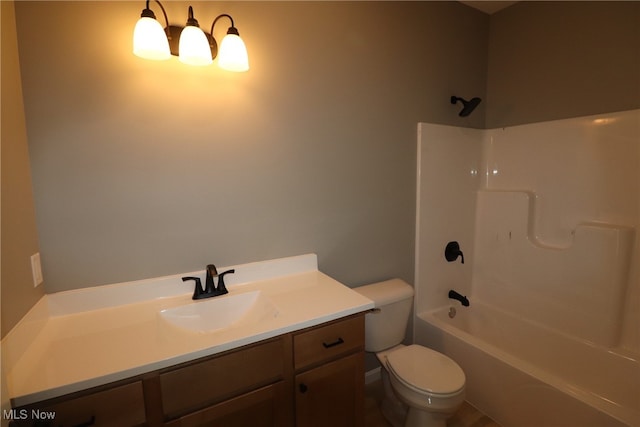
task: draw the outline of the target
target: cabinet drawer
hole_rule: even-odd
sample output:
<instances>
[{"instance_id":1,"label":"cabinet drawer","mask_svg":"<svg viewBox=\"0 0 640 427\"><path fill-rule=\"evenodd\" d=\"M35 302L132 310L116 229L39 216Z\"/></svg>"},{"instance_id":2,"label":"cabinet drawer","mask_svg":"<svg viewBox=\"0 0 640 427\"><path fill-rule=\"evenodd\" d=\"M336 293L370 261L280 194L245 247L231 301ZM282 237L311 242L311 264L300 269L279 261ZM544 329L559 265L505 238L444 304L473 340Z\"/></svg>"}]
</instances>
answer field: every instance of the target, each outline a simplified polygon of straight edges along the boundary
<instances>
[{"instance_id":1,"label":"cabinet drawer","mask_svg":"<svg viewBox=\"0 0 640 427\"><path fill-rule=\"evenodd\" d=\"M291 408L286 403L284 396L284 382L279 382L253 391L190 414L165 424L165 427L199 427L212 426L235 427L282 427L288 425L286 411Z\"/></svg>"},{"instance_id":2,"label":"cabinet drawer","mask_svg":"<svg viewBox=\"0 0 640 427\"><path fill-rule=\"evenodd\" d=\"M364 314L352 317L308 330L293 336L295 370L299 370L349 352L364 349Z\"/></svg>"},{"instance_id":3,"label":"cabinet drawer","mask_svg":"<svg viewBox=\"0 0 640 427\"><path fill-rule=\"evenodd\" d=\"M283 378L284 372L284 350L283 339L279 338L218 356L205 361L196 363L164 373L160 374L160 382L164 412L167 418L174 418L267 384L272 383Z\"/></svg>"},{"instance_id":4,"label":"cabinet drawer","mask_svg":"<svg viewBox=\"0 0 640 427\"><path fill-rule=\"evenodd\" d=\"M107 390L69 399L52 405L31 405L27 411L29 420L15 423L16 426L29 425L41 425L34 421L37 413L41 417L50 417L54 420L51 425L67 427L68 426L89 425L99 427L141 426L145 424L145 408L142 383L139 381L132 383L112 388Z\"/></svg>"}]
</instances>

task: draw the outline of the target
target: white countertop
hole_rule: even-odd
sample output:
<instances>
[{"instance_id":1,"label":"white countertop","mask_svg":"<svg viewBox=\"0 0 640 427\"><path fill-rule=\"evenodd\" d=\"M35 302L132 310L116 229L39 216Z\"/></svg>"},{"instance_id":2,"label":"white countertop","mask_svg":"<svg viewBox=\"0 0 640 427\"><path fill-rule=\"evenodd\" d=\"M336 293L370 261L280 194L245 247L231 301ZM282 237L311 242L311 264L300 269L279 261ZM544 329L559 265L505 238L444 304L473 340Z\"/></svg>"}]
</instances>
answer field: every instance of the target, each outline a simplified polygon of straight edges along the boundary
<instances>
[{"instance_id":1,"label":"white countertop","mask_svg":"<svg viewBox=\"0 0 640 427\"><path fill-rule=\"evenodd\" d=\"M213 298L222 298L244 292L259 290L277 308L277 312L258 322L246 322L238 326L207 333L197 333L175 327L162 320L159 312L163 309L210 300L192 301L194 281L182 283L181 276L203 276L205 271L58 293L44 296L2 342L10 398L15 407L104 384L174 365L333 320L373 308L373 302L317 270L317 260L314 254L221 268L219 273L234 267L237 273L224 276L230 294Z\"/></svg>"}]
</instances>

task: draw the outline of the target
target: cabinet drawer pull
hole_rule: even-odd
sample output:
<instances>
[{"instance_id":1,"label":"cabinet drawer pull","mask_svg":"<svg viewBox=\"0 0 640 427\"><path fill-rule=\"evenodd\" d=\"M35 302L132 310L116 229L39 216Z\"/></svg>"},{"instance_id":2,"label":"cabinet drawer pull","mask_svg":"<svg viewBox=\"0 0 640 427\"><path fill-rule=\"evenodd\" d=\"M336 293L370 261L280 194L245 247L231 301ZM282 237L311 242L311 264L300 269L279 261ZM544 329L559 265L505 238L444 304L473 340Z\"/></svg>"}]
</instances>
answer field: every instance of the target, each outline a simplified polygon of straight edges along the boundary
<instances>
[{"instance_id":1,"label":"cabinet drawer pull","mask_svg":"<svg viewBox=\"0 0 640 427\"><path fill-rule=\"evenodd\" d=\"M325 348L330 348L344 343L344 341L340 336L336 341L329 343L323 342L324 349Z\"/></svg>"},{"instance_id":2,"label":"cabinet drawer pull","mask_svg":"<svg viewBox=\"0 0 640 427\"><path fill-rule=\"evenodd\" d=\"M306 393L308 389L308 386L306 384L302 383L299 385L299 389L302 394Z\"/></svg>"}]
</instances>

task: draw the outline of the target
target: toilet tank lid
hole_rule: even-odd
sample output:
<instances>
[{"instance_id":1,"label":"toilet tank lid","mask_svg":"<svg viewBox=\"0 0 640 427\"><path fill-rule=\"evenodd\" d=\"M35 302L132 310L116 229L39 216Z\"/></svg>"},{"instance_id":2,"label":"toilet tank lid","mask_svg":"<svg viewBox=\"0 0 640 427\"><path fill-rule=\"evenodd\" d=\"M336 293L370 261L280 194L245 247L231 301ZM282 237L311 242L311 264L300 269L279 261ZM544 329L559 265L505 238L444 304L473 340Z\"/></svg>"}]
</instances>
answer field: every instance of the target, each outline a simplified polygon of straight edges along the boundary
<instances>
[{"instance_id":1,"label":"toilet tank lid","mask_svg":"<svg viewBox=\"0 0 640 427\"><path fill-rule=\"evenodd\" d=\"M362 286L352 289L372 300L376 308L385 305L411 298L414 293L413 288L403 280L395 278L393 279Z\"/></svg>"}]
</instances>

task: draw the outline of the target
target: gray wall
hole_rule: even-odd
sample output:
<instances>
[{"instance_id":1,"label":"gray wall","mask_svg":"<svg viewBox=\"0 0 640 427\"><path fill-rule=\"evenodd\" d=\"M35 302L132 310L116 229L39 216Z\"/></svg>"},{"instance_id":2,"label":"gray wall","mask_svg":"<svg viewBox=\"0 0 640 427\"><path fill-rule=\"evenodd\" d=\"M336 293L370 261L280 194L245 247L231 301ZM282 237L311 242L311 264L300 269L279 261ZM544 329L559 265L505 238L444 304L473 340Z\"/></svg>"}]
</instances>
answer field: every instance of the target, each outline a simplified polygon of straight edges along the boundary
<instances>
[{"instance_id":1,"label":"gray wall","mask_svg":"<svg viewBox=\"0 0 640 427\"><path fill-rule=\"evenodd\" d=\"M18 34L39 233L47 293L51 292L200 269L210 262L222 265L313 252L318 253L321 270L351 286L396 275L412 283L414 246L416 122L423 121L481 128L484 124L484 106L466 120L457 116L458 107L449 104L450 95L485 97L489 16L454 2L193 2L196 17L205 28L219 12L231 13L248 47L252 69L247 74L232 74L213 67L202 69L185 66L174 59L167 62L144 61L131 55L131 32L145 2L24 2L16 4ZM188 2L164 2L172 23L184 23Z\"/></svg>"},{"instance_id":2,"label":"gray wall","mask_svg":"<svg viewBox=\"0 0 640 427\"><path fill-rule=\"evenodd\" d=\"M493 128L640 108L640 2L636 1L553 1L531 2L526 1L517 3L491 16L489 46L486 113L486 128Z\"/></svg>"},{"instance_id":3,"label":"gray wall","mask_svg":"<svg viewBox=\"0 0 640 427\"><path fill-rule=\"evenodd\" d=\"M0 109L1 131L1 248L2 260L1 277L2 289L1 322L1 334L3 338L44 293L44 286L33 287L30 257L39 250L32 187L20 72L15 25L14 2L2 1L1 6L1 83L2 93Z\"/></svg>"},{"instance_id":4,"label":"gray wall","mask_svg":"<svg viewBox=\"0 0 640 427\"><path fill-rule=\"evenodd\" d=\"M186 67L174 60L158 63L138 59L130 53L131 31L145 2L24 2L16 3L19 46L40 243L47 292L198 269L211 260L220 265L317 251L322 270L351 285L398 275L411 282L413 274L415 186L415 130L417 121L485 128L495 127L640 107L638 2L521 2L491 16L453 2L192 3L203 27L218 13L230 12L248 46L252 68L248 74L229 74L214 67L203 69ZM457 118L457 107L447 104L450 94L485 97L479 109L466 119ZM3 303L20 299L24 280L3 280ZM184 23L188 2L166 2L172 23ZM3 222L3 261L7 260L5 237ZM31 296L20 317L37 298Z\"/></svg>"}]
</instances>

